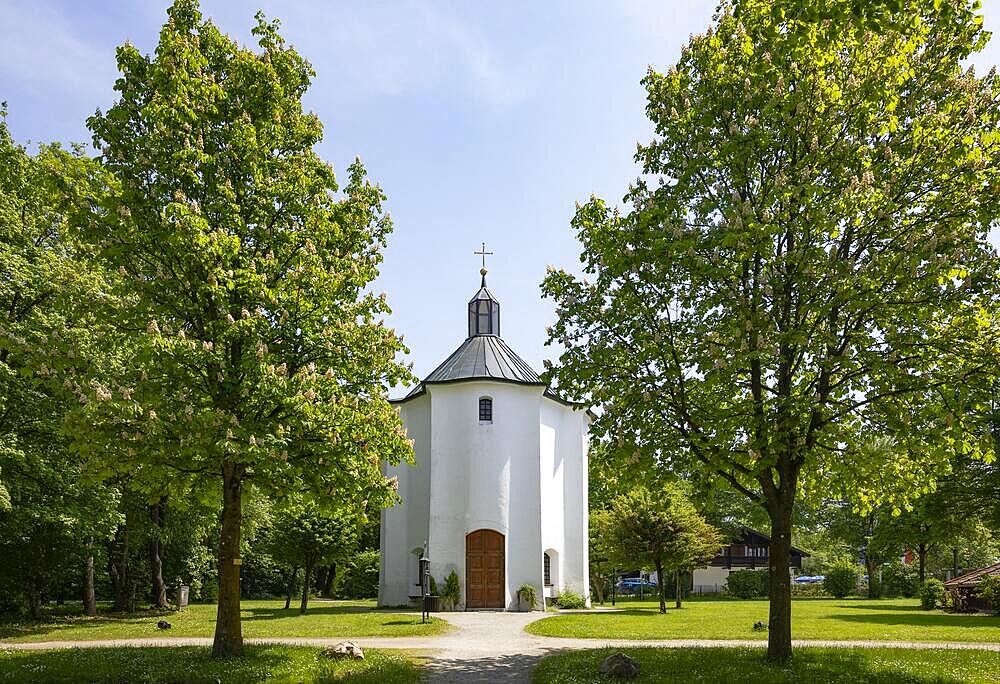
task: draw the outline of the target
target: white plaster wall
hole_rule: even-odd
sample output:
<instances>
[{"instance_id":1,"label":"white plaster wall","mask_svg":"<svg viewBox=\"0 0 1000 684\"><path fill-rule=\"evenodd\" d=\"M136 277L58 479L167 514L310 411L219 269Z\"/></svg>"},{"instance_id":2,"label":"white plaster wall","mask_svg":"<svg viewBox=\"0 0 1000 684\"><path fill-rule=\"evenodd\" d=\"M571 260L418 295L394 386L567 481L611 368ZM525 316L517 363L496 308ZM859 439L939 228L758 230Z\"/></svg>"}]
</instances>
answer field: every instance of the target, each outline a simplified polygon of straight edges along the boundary
<instances>
[{"instance_id":1,"label":"white plaster wall","mask_svg":"<svg viewBox=\"0 0 1000 684\"><path fill-rule=\"evenodd\" d=\"M699 568L694 570L693 575L693 593L712 593L725 591L726 583L730 570L726 568L711 566L706 568Z\"/></svg>"},{"instance_id":2,"label":"white plaster wall","mask_svg":"<svg viewBox=\"0 0 1000 684\"><path fill-rule=\"evenodd\" d=\"M415 463L384 467L385 474L398 476L401 503L382 511L380 534L380 558L379 605L404 605L419 592L416 564L412 550L423 545L428 538L429 518L429 497L431 473L430 442L431 432L431 400L426 394L399 405L400 414L409 437L413 440Z\"/></svg>"},{"instance_id":3,"label":"white plaster wall","mask_svg":"<svg viewBox=\"0 0 1000 684\"><path fill-rule=\"evenodd\" d=\"M558 570L553 569L554 594L569 589L589 597L589 571L587 435L589 424L586 413L549 399L544 399L541 408L541 458L543 490L543 549L557 550Z\"/></svg>"},{"instance_id":4,"label":"white plaster wall","mask_svg":"<svg viewBox=\"0 0 1000 684\"><path fill-rule=\"evenodd\" d=\"M564 585L561 565L564 561L565 537L564 512L564 454L556 449L562 426L561 406L549 400L543 400L541 407L540 422L540 434L541 522L543 551L555 551L550 554L552 563L551 572L553 585L542 592L546 596L556 595L562 591Z\"/></svg>"},{"instance_id":5,"label":"white plaster wall","mask_svg":"<svg viewBox=\"0 0 1000 684\"><path fill-rule=\"evenodd\" d=\"M506 606L516 608L516 587L527 580L540 585L541 555L538 468L538 414L541 388L507 383L477 381L428 386L434 419L431 429L431 458L429 555L432 573L440 583L453 568L459 575L465 600L465 541L467 533L480 529L492 529L504 535L506 543ZM477 401L484 395L493 399L493 422L479 422Z\"/></svg>"},{"instance_id":6,"label":"white plaster wall","mask_svg":"<svg viewBox=\"0 0 1000 684\"><path fill-rule=\"evenodd\" d=\"M589 418L585 412L561 405L563 414L564 438L560 441L559 448L563 453L565 473L563 482L564 500L565 550L563 554L563 570L561 574L564 585L582 593L587 599L587 605L590 606L589 561L588 439Z\"/></svg>"},{"instance_id":7,"label":"white plaster wall","mask_svg":"<svg viewBox=\"0 0 1000 684\"><path fill-rule=\"evenodd\" d=\"M388 475L398 476L403 503L382 512L379 600L381 605L400 605L417 594L415 562L410 552L427 541L432 574L440 585L453 569L459 575L465 607L465 535L478 529L494 529L505 536L506 608L517 609L516 589L525 582L534 585L539 596L543 595L543 550L554 549L553 578L560 586L588 594L587 415L542 396L541 387L486 381L428 385L425 394L399 405L402 419L414 446L416 464L385 468ZM493 422L478 421L478 400L485 395L493 399Z\"/></svg>"}]
</instances>

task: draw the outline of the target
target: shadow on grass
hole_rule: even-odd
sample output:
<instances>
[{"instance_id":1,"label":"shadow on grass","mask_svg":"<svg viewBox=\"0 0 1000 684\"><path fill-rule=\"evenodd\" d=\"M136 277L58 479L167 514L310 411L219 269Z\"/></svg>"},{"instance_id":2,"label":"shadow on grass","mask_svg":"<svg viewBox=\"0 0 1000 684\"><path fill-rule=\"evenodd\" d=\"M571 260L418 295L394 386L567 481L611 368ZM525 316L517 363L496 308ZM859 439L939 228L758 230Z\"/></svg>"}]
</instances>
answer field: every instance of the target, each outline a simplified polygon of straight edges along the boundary
<instances>
[{"instance_id":1,"label":"shadow on grass","mask_svg":"<svg viewBox=\"0 0 1000 684\"><path fill-rule=\"evenodd\" d=\"M300 613L299 607L290 607L289 609L264 607L245 607L241 609L241 613L245 619L261 620L315 616L357 614L373 614L377 612L370 608L355 606L340 606L318 605L309 607L305 613Z\"/></svg>"},{"instance_id":2,"label":"shadow on grass","mask_svg":"<svg viewBox=\"0 0 1000 684\"><path fill-rule=\"evenodd\" d=\"M997 636L1000 640L1000 620L987 615L949 614L919 611L921 612L905 615L886 613L856 614L831 614L828 619L857 623L920 627L943 627L968 629L991 628L997 630Z\"/></svg>"},{"instance_id":3,"label":"shadow on grass","mask_svg":"<svg viewBox=\"0 0 1000 684\"><path fill-rule=\"evenodd\" d=\"M887 612L927 613L933 615L932 611L925 611L917 604L912 605L892 604L879 604L875 605L871 604L850 602L852 603L845 603L837 604L835 608L842 609L850 609Z\"/></svg>"},{"instance_id":4,"label":"shadow on grass","mask_svg":"<svg viewBox=\"0 0 1000 684\"><path fill-rule=\"evenodd\" d=\"M8 619L0 623L0 639L39 635L52 635L53 640L58 640L59 632L84 626L107 624L149 624L151 619L173 616L177 612L169 609L149 609L130 613L120 613L109 610L100 610L95 617L84 616L81 609L74 612L57 611L46 612L40 620L20 620Z\"/></svg>"},{"instance_id":5,"label":"shadow on grass","mask_svg":"<svg viewBox=\"0 0 1000 684\"><path fill-rule=\"evenodd\" d=\"M562 652L542 660L534 670L535 684L587 683L608 682L598 671L599 662L612 653L623 652L637 660L641 668L641 680L647 682L754 682L758 684L782 684L796 682L818 682L840 684L863 682L867 684L949 684L982 680L984 673L996 672L1000 665L1000 654L983 651L922 651L899 649L797 649L790 663L781 667L765 664L763 649L735 648L676 649L655 648L605 649Z\"/></svg>"},{"instance_id":6,"label":"shadow on grass","mask_svg":"<svg viewBox=\"0 0 1000 684\"><path fill-rule=\"evenodd\" d=\"M149 648L103 648L24 652L0 652L0 679L4 682L112 682L124 684L134 682L252 682L270 679L293 682L334 681L346 680L364 683L384 682L388 683L420 681L419 671L410 660L399 655L369 651L363 661L333 660L319 657L319 649L304 647L262 646L248 646L242 658L212 660L209 649L194 647Z\"/></svg>"}]
</instances>

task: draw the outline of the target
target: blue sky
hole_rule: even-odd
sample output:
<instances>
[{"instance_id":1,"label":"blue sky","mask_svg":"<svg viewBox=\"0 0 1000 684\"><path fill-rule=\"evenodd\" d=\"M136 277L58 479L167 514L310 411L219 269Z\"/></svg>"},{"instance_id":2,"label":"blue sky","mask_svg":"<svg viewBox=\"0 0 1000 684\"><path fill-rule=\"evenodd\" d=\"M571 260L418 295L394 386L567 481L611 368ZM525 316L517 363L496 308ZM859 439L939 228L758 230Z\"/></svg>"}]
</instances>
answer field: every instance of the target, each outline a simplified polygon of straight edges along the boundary
<instances>
[{"instance_id":1,"label":"blue sky","mask_svg":"<svg viewBox=\"0 0 1000 684\"><path fill-rule=\"evenodd\" d=\"M377 289L387 291L394 313L390 322L404 335L417 373L423 376L448 355L466 336L465 304L478 288L480 262L473 253L483 240L495 254L488 262L490 287L502 302L502 335L536 370L554 351L544 347L544 328L553 318L551 303L540 300L538 287L548 264L576 267L579 250L569 224L576 203L594 193L616 202L637 173L632 157L636 142L650 138L640 80L648 64L666 70L690 35L705 30L716 2L711 0L511 2L310 2L306 0L202 0L203 12L230 34L246 43L256 9L282 21L284 36L312 62L318 74L306 101L327 127L320 153L341 171L358 154L387 193L395 227ZM113 102L114 48L128 38L146 53L153 48L169 1L0 0L0 99L8 100L10 128L19 141L89 141L84 118ZM1000 0L984 0L986 28L1000 31ZM1000 62L1000 41L994 40L975 62L983 69Z\"/></svg>"}]
</instances>

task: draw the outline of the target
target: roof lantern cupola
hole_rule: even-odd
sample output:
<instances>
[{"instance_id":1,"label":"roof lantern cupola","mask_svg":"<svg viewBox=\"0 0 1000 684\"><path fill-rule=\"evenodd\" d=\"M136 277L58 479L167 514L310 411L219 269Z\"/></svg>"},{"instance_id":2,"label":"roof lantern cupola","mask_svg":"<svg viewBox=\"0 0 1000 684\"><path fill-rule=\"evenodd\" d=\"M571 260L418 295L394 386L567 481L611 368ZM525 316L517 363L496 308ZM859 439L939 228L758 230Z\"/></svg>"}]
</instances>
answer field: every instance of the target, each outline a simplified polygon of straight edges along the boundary
<instances>
[{"instance_id":1,"label":"roof lantern cupola","mask_svg":"<svg viewBox=\"0 0 1000 684\"><path fill-rule=\"evenodd\" d=\"M500 336L500 304L486 286L486 278L487 270L485 266L485 258L493 252L487 252L484 242L481 251L475 253L483 257L483 266L480 271L482 278L481 287L468 304L468 338L484 335L491 335Z\"/></svg>"}]
</instances>

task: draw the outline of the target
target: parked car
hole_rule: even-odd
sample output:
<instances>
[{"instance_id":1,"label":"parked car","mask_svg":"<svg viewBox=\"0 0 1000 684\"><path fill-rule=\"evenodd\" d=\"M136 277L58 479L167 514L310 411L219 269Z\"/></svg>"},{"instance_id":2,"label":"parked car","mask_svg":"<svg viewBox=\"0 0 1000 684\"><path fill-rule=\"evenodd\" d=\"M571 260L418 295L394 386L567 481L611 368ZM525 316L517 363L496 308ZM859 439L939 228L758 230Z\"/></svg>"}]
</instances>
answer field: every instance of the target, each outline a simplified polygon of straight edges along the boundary
<instances>
[{"instance_id":1,"label":"parked car","mask_svg":"<svg viewBox=\"0 0 1000 684\"><path fill-rule=\"evenodd\" d=\"M811 584L820 583L824 581L825 577L824 575L808 576L803 575L794 578L794 582L798 584Z\"/></svg>"},{"instance_id":2,"label":"parked car","mask_svg":"<svg viewBox=\"0 0 1000 684\"><path fill-rule=\"evenodd\" d=\"M640 588L656 590L658 588L656 583L648 580L637 578L623 578L618 585L618 590L627 592L634 591L638 591Z\"/></svg>"}]
</instances>

